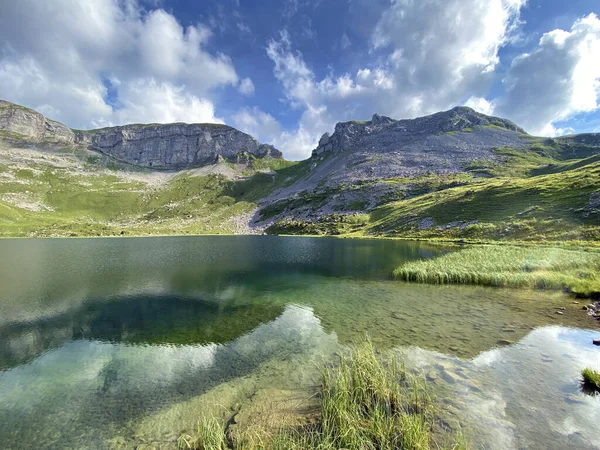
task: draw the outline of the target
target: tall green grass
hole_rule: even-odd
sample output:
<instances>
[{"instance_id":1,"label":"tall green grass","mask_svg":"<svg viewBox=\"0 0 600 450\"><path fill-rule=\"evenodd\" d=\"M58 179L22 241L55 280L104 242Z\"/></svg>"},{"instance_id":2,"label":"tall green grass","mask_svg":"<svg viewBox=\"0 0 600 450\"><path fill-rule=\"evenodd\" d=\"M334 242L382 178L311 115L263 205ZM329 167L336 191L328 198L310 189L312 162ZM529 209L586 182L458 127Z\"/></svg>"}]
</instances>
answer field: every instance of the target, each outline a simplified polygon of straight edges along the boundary
<instances>
[{"instance_id":1,"label":"tall green grass","mask_svg":"<svg viewBox=\"0 0 600 450\"><path fill-rule=\"evenodd\" d=\"M229 443L229 448L249 450L261 449L284 450L329 450L346 449L350 450L437 449L441 448L434 433L435 419L435 408L423 381L407 375L404 369L393 360L387 363L378 358L371 342L367 341L354 348L348 356L341 356L338 364L325 368L322 375L320 418L317 423L291 430L283 429L273 436L253 434L244 439ZM229 439L225 434L224 429L218 422L211 419L202 419L198 427L199 435L195 440L188 436L179 440L181 448L199 450L222 450ZM460 438L449 448L456 449L467 448L466 444Z\"/></svg>"},{"instance_id":2,"label":"tall green grass","mask_svg":"<svg viewBox=\"0 0 600 450\"><path fill-rule=\"evenodd\" d=\"M576 250L556 248L503 246L476 246L443 255L434 259L406 263L394 271L394 278L406 281L436 284L467 284L506 287L548 289L561 289L585 296L600 293L600 252L592 250Z\"/></svg>"}]
</instances>

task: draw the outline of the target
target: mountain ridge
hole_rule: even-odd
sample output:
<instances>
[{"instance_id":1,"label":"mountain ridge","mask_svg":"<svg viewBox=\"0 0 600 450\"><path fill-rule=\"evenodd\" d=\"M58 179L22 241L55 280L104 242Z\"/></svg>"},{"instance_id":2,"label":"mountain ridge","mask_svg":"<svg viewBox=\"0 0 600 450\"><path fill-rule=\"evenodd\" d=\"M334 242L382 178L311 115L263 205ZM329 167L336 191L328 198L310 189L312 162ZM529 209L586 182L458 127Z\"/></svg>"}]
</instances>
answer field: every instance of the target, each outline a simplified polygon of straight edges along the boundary
<instances>
[{"instance_id":1,"label":"mountain ridge","mask_svg":"<svg viewBox=\"0 0 600 450\"><path fill-rule=\"evenodd\" d=\"M551 138L533 137L512 122L478 113L469 108L459 107L417 119L397 120L376 114L367 122L340 122L332 135L325 135L309 159L298 162L285 161L276 150L226 125L200 125L221 151L209 152L205 160L192 153L199 145L198 126L179 123L167 125L141 124L89 131L71 130L33 110L0 102L0 236L83 236L270 233L277 234L312 234L485 240L600 241L600 133ZM250 142L253 147L233 146L217 137L230 132L242 137L242 144ZM123 139L136 150L132 158L123 158ZM168 159L173 156L173 135L183 155L176 161ZM153 163L155 150L169 171ZM11 114L21 118L6 125Z\"/></svg>"},{"instance_id":2,"label":"mountain ridge","mask_svg":"<svg viewBox=\"0 0 600 450\"><path fill-rule=\"evenodd\" d=\"M74 130L58 122L48 119L37 111L5 101L0 100L0 130L17 134L19 138L49 145L80 145L112 157L120 161L135 165L163 169L180 169L205 166L214 163L221 157L237 162L266 157L281 158L282 154L273 146L259 143L255 138L232 127L220 124L190 124L182 123L160 124L132 124L88 130Z\"/></svg>"}]
</instances>

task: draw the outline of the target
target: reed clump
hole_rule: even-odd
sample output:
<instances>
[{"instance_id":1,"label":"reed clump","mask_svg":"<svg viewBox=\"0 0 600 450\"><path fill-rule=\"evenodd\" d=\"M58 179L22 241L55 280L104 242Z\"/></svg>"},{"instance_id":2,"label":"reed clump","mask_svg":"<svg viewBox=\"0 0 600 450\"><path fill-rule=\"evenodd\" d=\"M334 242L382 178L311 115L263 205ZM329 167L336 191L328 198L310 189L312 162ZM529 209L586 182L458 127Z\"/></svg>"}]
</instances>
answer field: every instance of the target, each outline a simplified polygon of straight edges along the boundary
<instances>
[{"instance_id":1,"label":"reed clump","mask_svg":"<svg viewBox=\"0 0 600 450\"><path fill-rule=\"evenodd\" d=\"M272 437L255 436L243 442L230 442L217 421L211 422L204 419L199 426L199 436L195 439L188 437L179 440L183 448L198 450L220 450L227 448L250 450L258 449L281 450L335 450L339 449L358 450L397 450L405 449L424 450L442 448L434 432L435 420L435 408L423 380L407 375L405 370L393 360L386 364L377 356L371 341L355 347L349 355L340 357L339 363L325 368L322 377L320 417L316 423L292 430L284 429ZM468 448L460 437L448 448L457 449Z\"/></svg>"},{"instance_id":2,"label":"reed clump","mask_svg":"<svg viewBox=\"0 0 600 450\"><path fill-rule=\"evenodd\" d=\"M600 373L590 368L586 368L581 371L582 379L582 387L584 391L591 394L596 395L600 393Z\"/></svg>"},{"instance_id":3,"label":"reed clump","mask_svg":"<svg viewBox=\"0 0 600 450\"><path fill-rule=\"evenodd\" d=\"M600 252L592 249L588 250L536 247L498 246L490 245L470 247L456 252L448 253L437 258L406 263L395 270L393 275L396 279L413 282L436 284L466 284L505 287L565 290L581 296L592 296L600 294Z\"/></svg>"}]
</instances>

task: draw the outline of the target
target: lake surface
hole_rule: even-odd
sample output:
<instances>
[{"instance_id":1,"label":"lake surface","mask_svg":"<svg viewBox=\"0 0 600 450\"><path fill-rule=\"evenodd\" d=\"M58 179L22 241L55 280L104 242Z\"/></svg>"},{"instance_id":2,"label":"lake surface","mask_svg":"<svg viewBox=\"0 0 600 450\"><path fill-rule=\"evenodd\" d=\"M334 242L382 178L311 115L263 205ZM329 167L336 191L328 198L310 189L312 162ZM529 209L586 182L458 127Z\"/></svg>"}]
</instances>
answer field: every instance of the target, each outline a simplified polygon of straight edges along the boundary
<instances>
[{"instance_id":1,"label":"lake surface","mask_svg":"<svg viewBox=\"0 0 600 450\"><path fill-rule=\"evenodd\" d=\"M250 237L191 237L110 239L0 240L0 448L13 448L173 449L180 434L193 432L202 413L227 418L235 414L234 431L280 422L293 423L313 412L320 367L367 333L379 349L402 358L409 369L421 373L437 396L449 428L458 422L475 446L496 449L530 449L600 448L597 418L600 413L600 399L581 394L578 379L582 366L600 367L600 349L591 343L599 335L597 324L581 311L581 306L562 294L472 287L411 285L391 280L391 271L405 261L433 257L450 249L418 242L258 236ZM563 315L556 314L558 307L566 307Z\"/></svg>"}]
</instances>

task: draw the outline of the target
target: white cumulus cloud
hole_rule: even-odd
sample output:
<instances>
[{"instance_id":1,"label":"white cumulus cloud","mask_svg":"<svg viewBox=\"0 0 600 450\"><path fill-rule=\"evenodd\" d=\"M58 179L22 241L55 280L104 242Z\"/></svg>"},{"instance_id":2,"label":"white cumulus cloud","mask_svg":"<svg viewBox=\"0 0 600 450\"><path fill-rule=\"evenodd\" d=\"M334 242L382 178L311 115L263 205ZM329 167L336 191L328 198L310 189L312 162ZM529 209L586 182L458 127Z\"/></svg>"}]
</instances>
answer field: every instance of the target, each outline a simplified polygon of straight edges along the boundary
<instances>
[{"instance_id":1,"label":"white cumulus cloud","mask_svg":"<svg viewBox=\"0 0 600 450\"><path fill-rule=\"evenodd\" d=\"M245 78L241 80L239 87L239 91L244 95L250 96L254 95L255 91L255 87L251 79L249 78Z\"/></svg>"},{"instance_id":2,"label":"white cumulus cloud","mask_svg":"<svg viewBox=\"0 0 600 450\"><path fill-rule=\"evenodd\" d=\"M282 32L279 38L270 41L267 47L267 54L274 64L274 74L281 84L285 93L285 99L290 106L303 111L298 127L272 139L287 144L283 151L295 158L307 157L316 145L321 134L332 129L336 122L353 119L368 119L374 112L400 118L413 117L446 109L464 102L464 97L483 98L494 80L494 71L499 61L498 50L513 39L519 22L519 13L526 0L425 0L417 2L410 0L395 0L383 11L371 37L372 51L381 55L373 60L377 63L368 65L353 73L331 74L321 79L317 78L300 52L296 51L287 32ZM491 109L491 104L479 100L477 107Z\"/></svg>"},{"instance_id":3,"label":"white cumulus cloud","mask_svg":"<svg viewBox=\"0 0 600 450\"><path fill-rule=\"evenodd\" d=\"M600 20L594 13L576 21L570 30L554 30L544 34L534 49L515 58L504 80L506 93L498 99L497 112L510 118L520 124L529 132L542 135L557 135L566 133L573 130L557 128L555 124L579 113L595 111L599 108L600 86Z\"/></svg>"},{"instance_id":4,"label":"white cumulus cloud","mask_svg":"<svg viewBox=\"0 0 600 450\"><path fill-rule=\"evenodd\" d=\"M183 27L173 15L161 9L146 11L134 0L54 0L50 2L20 0L19 2L0 2L0 97L40 110L73 127L84 128L97 123L124 123L130 121L222 121L215 117L211 93L215 88L238 84L238 76L229 57L219 53L211 53L204 48L211 37L211 30L200 24ZM108 79L114 91L109 91Z\"/></svg>"}]
</instances>

